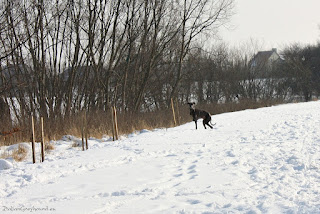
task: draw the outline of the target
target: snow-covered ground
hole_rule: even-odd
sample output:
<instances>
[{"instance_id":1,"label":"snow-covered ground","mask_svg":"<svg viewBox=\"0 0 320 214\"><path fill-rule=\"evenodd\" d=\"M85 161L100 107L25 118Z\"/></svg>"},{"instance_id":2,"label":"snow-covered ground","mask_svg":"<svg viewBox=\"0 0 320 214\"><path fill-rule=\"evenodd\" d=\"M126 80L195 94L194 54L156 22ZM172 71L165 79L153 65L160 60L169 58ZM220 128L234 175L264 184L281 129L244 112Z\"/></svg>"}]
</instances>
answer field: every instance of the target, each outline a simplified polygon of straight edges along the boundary
<instances>
[{"instance_id":1,"label":"snow-covered ground","mask_svg":"<svg viewBox=\"0 0 320 214\"><path fill-rule=\"evenodd\" d=\"M306 103L290 104L253 110L213 115L213 122L217 123L213 130L204 129L200 120L197 131L193 122L178 127L166 129L146 130L127 136L116 142L112 142L108 137L101 139L89 139L89 150L84 152L79 148L71 146L80 140L68 135L55 143L55 150L48 154L44 163L31 164L31 158L21 163L14 162L0 172L0 213L170 213L320 213L320 101Z\"/></svg>"}]
</instances>

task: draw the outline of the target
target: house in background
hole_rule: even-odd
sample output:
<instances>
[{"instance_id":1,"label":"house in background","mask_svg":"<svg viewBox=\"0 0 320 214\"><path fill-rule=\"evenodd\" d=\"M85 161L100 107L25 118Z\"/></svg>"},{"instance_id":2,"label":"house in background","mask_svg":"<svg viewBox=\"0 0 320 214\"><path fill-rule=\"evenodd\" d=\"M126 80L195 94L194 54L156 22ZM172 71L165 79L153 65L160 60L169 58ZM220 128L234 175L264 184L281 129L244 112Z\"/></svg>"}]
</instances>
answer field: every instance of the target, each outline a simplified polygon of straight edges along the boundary
<instances>
[{"instance_id":1,"label":"house in background","mask_svg":"<svg viewBox=\"0 0 320 214\"><path fill-rule=\"evenodd\" d=\"M270 70L276 65L282 61L282 60L280 56L277 52L277 49L275 48L271 49L273 50L267 51L259 51L253 58L250 63L250 65L252 69L263 70Z\"/></svg>"}]
</instances>

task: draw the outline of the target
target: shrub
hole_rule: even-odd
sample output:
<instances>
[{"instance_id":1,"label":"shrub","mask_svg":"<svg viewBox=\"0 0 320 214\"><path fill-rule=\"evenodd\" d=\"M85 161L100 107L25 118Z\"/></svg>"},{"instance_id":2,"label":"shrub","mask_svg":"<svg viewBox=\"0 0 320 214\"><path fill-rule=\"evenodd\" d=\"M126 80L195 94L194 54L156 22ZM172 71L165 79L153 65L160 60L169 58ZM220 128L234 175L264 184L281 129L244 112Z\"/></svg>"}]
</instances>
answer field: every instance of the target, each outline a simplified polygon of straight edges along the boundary
<instances>
[{"instance_id":1,"label":"shrub","mask_svg":"<svg viewBox=\"0 0 320 214\"><path fill-rule=\"evenodd\" d=\"M28 154L28 148L24 147L26 146L20 145L19 145L17 149L13 150L12 155L13 159L18 162L25 160Z\"/></svg>"}]
</instances>

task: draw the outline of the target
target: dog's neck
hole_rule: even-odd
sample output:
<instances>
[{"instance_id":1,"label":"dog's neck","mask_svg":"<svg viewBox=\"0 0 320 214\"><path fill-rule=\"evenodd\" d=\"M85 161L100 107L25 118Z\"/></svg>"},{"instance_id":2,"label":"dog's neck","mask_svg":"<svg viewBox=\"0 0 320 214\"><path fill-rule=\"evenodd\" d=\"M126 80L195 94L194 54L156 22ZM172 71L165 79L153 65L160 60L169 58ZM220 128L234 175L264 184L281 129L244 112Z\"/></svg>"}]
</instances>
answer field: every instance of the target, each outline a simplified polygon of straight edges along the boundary
<instances>
[{"instance_id":1,"label":"dog's neck","mask_svg":"<svg viewBox=\"0 0 320 214\"><path fill-rule=\"evenodd\" d=\"M190 109L190 115L194 116L192 117L197 117L201 116L202 111L199 110L194 108L195 107L191 108Z\"/></svg>"},{"instance_id":2,"label":"dog's neck","mask_svg":"<svg viewBox=\"0 0 320 214\"><path fill-rule=\"evenodd\" d=\"M193 106L195 105L191 105L190 108L190 113L192 113L196 111L195 107Z\"/></svg>"}]
</instances>

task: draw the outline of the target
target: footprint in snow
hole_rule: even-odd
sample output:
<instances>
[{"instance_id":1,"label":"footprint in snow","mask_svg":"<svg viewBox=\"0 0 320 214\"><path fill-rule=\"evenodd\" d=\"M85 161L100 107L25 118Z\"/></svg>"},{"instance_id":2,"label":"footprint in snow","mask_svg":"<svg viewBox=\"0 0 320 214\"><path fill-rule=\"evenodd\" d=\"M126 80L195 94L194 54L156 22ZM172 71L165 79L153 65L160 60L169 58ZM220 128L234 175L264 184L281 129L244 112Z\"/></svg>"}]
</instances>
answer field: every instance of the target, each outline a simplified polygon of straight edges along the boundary
<instances>
[{"instance_id":1,"label":"footprint in snow","mask_svg":"<svg viewBox=\"0 0 320 214\"><path fill-rule=\"evenodd\" d=\"M194 165L192 165L187 169L189 170L188 174L193 174L197 172L195 169L196 167L195 163Z\"/></svg>"},{"instance_id":2,"label":"footprint in snow","mask_svg":"<svg viewBox=\"0 0 320 214\"><path fill-rule=\"evenodd\" d=\"M192 180L196 178L197 177L199 176L197 175L192 175L189 180Z\"/></svg>"},{"instance_id":3,"label":"footprint in snow","mask_svg":"<svg viewBox=\"0 0 320 214\"><path fill-rule=\"evenodd\" d=\"M234 165L239 165L239 161L237 160L230 163Z\"/></svg>"},{"instance_id":4,"label":"footprint in snow","mask_svg":"<svg viewBox=\"0 0 320 214\"><path fill-rule=\"evenodd\" d=\"M166 156L164 157L176 157L178 155L174 154L170 154Z\"/></svg>"},{"instance_id":5,"label":"footprint in snow","mask_svg":"<svg viewBox=\"0 0 320 214\"><path fill-rule=\"evenodd\" d=\"M187 169L191 170L195 168L196 166L197 165L192 165Z\"/></svg>"},{"instance_id":6,"label":"footprint in snow","mask_svg":"<svg viewBox=\"0 0 320 214\"><path fill-rule=\"evenodd\" d=\"M197 200L188 200L187 202L190 204L194 205L197 204L201 203L201 201Z\"/></svg>"},{"instance_id":7,"label":"footprint in snow","mask_svg":"<svg viewBox=\"0 0 320 214\"><path fill-rule=\"evenodd\" d=\"M179 174L172 175L175 177L179 177L183 176L183 173Z\"/></svg>"},{"instance_id":8,"label":"footprint in snow","mask_svg":"<svg viewBox=\"0 0 320 214\"><path fill-rule=\"evenodd\" d=\"M192 170L188 172L188 174L192 174L196 173L196 170Z\"/></svg>"},{"instance_id":9,"label":"footprint in snow","mask_svg":"<svg viewBox=\"0 0 320 214\"><path fill-rule=\"evenodd\" d=\"M114 192L110 195L113 196L122 196L126 195L126 192L124 191L116 191L118 192Z\"/></svg>"},{"instance_id":10,"label":"footprint in snow","mask_svg":"<svg viewBox=\"0 0 320 214\"><path fill-rule=\"evenodd\" d=\"M111 195L108 193L99 193L98 196L102 198L109 197Z\"/></svg>"},{"instance_id":11,"label":"footprint in snow","mask_svg":"<svg viewBox=\"0 0 320 214\"><path fill-rule=\"evenodd\" d=\"M235 157L235 154L231 151L227 151L227 156L230 157Z\"/></svg>"}]
</instances>

